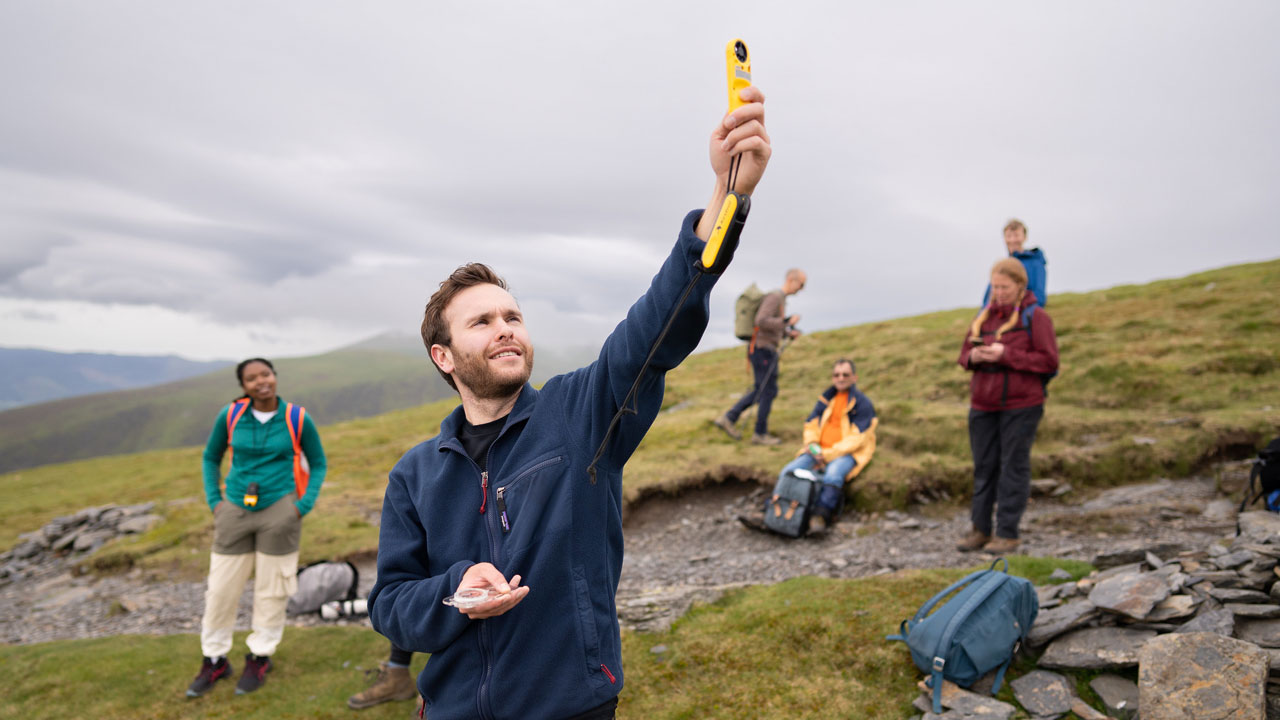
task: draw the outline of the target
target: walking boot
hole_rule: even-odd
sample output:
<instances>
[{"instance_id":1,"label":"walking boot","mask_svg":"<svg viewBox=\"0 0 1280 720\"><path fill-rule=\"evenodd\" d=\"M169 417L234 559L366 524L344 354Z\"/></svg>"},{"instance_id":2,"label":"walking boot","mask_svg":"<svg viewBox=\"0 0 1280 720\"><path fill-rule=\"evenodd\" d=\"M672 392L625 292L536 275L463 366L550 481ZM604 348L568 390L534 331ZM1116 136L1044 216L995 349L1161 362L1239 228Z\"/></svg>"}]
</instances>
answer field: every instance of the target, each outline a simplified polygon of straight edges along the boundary
<instances>
[{"instance_id":1,"label":"walking boot","mask_svg":"<svg viewBox=\"0 0 1280 720\"><path fill-rule=\"evenodd\" d=\"M956 544L955 548L962 552L971 552L983 549L986 544L991 540L990 536L974 528L965 537Z\"/></svg>"},{"instance_id":2,"label":"walking boot","mask_svg":"<svg viewBox=\"0 0 1280 720\"><path fill-rule=\"evenodd\" d=\"M348 698L347 704L352 709L364 709L384 702L413 699L417 694L416 686L408 668L392 666L386 660L380 664L373 682L366 690Z\"/></svg>"},{"instance_id":3,"label":"walking boot","mask_svg":"<svg viewBox=\"0 0 1280 720\"><path fill-rule=\"evenodd\" d=\"M716 418L713 423L727 434L731 438L736 441L742 440L742 433L734 427L735 423L728 418L726 414Z\"/></svg>"},{"instance_id":4,"label":"walking boot","mask_svg":"<svg viewBox=\"0 0 1280 720\"><path fill-rule=\"evenodd\" d=\"M241 695L253 692L260 688L265 682L265 675L274 668L269 656L258 656L250 653L245 655L245 666L236 687L235 694Z\"/></svg>"},{"instance_id":5,"label":"walking boot","mask_svg":"<svg viewBox=\"0 0 1280 720\"><path fill-rule=\"evenodd\" d=\"M1013 538L1007 538L996 536L984 545L983 551L987 553L998 554L1002 555L1013 552L1019 545L1020 540Z\"/></svg>"},{"instance_id":6,"label":"walking boot","mask_svg":"<svg viewBox=\"0 0 1280 720\"><path fill-rule=\"evenodd\" d=\"M187 690L187 696L193 698L201 696L210 690L217 681L228 678L233 672L232 666L224 656L215 663L212 658L204 657L200 671Z\"/></svg>"}]
</instances>

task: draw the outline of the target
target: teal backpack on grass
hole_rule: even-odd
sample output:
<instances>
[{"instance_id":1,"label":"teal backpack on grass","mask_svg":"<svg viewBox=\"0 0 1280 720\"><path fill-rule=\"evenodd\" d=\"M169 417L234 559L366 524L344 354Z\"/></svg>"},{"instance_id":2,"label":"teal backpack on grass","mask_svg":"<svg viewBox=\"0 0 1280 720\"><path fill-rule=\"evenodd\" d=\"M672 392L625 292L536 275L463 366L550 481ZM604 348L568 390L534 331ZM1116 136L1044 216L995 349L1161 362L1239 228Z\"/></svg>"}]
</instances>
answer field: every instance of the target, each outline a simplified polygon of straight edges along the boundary
<instances>
[{"instance_id":1,"label":"teal backpack on grass","mask_svg":"<svg viewBox=\"0 0 1280 720\"><path fill-rule=\"evenodd\" d=\"M901 622L900 633L886 636L886 640L899 640L907 644L914 662L921 671L930 675L934 714L942 714L941 693L944 678L966 689L990 671L997 670L992 695L999 691L1005 673L1019 644L1024 640L1038 613L1038 599L1031 581L1007 574L1008 562L998 558L988 570L974 572L938 593L920 608L912 619ZM957 590L956 594L935 612L930 613L939 602ZM1003 571L995 569L995 564L1005 562Z\"/></svg>"}]
</instances>

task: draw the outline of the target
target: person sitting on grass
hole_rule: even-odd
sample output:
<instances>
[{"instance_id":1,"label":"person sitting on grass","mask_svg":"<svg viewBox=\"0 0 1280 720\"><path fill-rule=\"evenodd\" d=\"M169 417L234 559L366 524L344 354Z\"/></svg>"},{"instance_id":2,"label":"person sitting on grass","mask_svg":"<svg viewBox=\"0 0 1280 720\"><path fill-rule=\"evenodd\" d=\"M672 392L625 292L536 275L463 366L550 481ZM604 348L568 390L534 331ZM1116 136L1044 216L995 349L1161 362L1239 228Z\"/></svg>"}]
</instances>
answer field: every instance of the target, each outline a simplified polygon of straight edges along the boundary
<instances>
[{"instance_id":1,"label":"person sitting on grass","mask_svg":"<svg viewBox=\"0 0 1280 720\"><path fill-rule=\"evenodd\" d=\"M832 370L832 384L823 392L806 420L803 430L804 447L798 452L797 457L785 466L779 474L779 485L792 470L810 470L823 481L810 523L809 534L823 534L835 521L840 509L845 483L857 476L871 459L876 447L875 431L878 424L874 404L856 387L857 377L855 363L846 357L835 361ZM741 521L753 529L763 529L763 519L742 516ZM775 485L774 500L778 491Z\"/></svg>"}]
</instances>

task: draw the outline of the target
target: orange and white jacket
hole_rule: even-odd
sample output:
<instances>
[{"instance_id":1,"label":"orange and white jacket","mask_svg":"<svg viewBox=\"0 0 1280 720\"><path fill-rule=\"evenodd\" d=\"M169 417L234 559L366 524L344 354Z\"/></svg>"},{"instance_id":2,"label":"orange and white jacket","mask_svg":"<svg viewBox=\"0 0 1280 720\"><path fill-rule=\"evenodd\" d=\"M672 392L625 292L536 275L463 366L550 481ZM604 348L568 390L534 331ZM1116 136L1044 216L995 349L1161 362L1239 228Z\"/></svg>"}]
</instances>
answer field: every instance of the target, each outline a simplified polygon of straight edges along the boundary
<instances>
[{"instance_id":1,"label":"orange and white jacket","mask_svg":"<svg viewBox=\"0 0 1280 720\"><path fill-rule=\"evenodd\" d=\"M846 411L840 419L841 439L829 447L823 447L822 454L824 461L829 462L846 455L852 455L855 461L854 467L845 477L846 482L857 476L871 459L876 447L875 430L878 424L874 404L853 385L849 390L849 400ZM830 404L837 392L833 384L823 392L805 423L803 433L804 445L797 454L797 457L807 452L811 443L820 443L822 429L829 419L832 411Z\"/></svg>"}]
</instances>

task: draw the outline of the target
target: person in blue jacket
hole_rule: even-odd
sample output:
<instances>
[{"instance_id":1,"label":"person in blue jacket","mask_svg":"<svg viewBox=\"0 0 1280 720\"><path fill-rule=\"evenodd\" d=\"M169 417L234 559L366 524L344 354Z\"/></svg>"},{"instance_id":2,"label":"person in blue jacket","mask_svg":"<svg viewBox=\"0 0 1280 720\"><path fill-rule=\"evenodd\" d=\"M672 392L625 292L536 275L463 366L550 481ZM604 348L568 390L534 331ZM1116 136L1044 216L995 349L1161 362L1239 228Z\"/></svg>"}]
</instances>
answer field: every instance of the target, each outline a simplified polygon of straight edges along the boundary
<instances>
[{"instance_id":1,"label":"person in blue jacket","mask_svg":"<svg viewBox=\"0 0 1280 720\"><path fill-rule=\"evenodd\" d=\"M535 353L520 308L497 273L479 262L462 266L443 281L426 306L421 334L437 369L459 394L462 403L442 423L438 435L408 451L390 472L383 506L376 583L368 599L372 626L402 649L431 654L417 682L430 720L528 718L591 720L613 717L624 679L615 599L622 565L622 470L661 408L665 375L695 349L707 325L710 293L718 277L698 270L700 256L726 192L731 159L740 157L735 190L749 195L760 180L772 150L764 125L763 93L752 86L739 91L746 104L723 117L711 135L710 157L716 183L707 210L687 214L673 249L644 294L605 341L597 359L586 367L549 379L540 391L528 384ZM464 590L492 593L473 607L451 607L443 601Z\"/></svg>"},{"instance_id":2,"label":"person in blue jacket","mask_svg":"<svg viewBox=\"0 0 1280 720\"><path fill-rule=\"evenodd\" d=\"M1027 238L1027 228L1019 219L1010 219L1003 230L1004 239L1009 256L1019 260L1026 271L1028 280L1026 288L1033 293L1038 307L1047 307L1047 261L1043 252L1039 247L1024 249ZM984 293L982 307L986 308L990 301L991 287L989 283Z\"/></svg>"}]
</instances>

